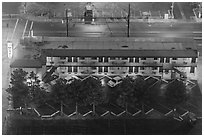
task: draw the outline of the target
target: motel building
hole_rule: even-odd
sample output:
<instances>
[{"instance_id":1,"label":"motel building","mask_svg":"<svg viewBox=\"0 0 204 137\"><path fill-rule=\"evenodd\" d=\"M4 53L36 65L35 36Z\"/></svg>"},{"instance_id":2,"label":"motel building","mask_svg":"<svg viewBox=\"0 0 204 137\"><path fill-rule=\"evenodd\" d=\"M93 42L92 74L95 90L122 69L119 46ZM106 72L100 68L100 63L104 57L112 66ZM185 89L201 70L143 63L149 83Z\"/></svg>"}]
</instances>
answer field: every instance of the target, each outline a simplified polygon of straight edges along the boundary
<instances>
[{"instance_id":1,"label":"motel building","mask_svg":"<svg viewBox=\"0 0 204 137\"><path fill-rule=\"evenodd\" d=\"M41 57L37 58L26 59L24 58L13 60L11 64L11 69L19 68L23 68L27 71L34 71L45 83L57 78L62 78L69 79L74 76L84 75L109 76L122 76L120 77L141 75L146 76L156 76L164 79L185 78L191 80L197 80L197 49L193 39L183 40L185 39L169 38L120 38L82 38L70 37L66 38L60 37L36 37L32 39L33 43L44 43L39 46L38 54ZM20 46L26 50L31 47L20 43ZM48 80L52 75L55 78Z\"/></svg>"}]
</instances>

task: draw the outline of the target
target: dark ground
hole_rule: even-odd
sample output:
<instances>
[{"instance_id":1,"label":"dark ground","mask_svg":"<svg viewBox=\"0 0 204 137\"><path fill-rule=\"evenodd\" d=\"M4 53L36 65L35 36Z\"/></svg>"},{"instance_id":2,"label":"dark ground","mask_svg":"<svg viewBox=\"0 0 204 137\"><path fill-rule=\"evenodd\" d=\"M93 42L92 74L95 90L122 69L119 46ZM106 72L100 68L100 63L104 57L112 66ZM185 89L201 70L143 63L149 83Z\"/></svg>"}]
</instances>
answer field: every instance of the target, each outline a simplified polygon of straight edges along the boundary
<instances>
[{"instance_id":1,"label":"dark ground","mask_svg":"<svg viewBox=\"0 0 204 137\"><path fill-rule=\"evenodd\" d=\"M49 135L56 135L54 134L63 135L90 135L125 135L123 134L131 135L135 134L136 135L182 135L188 134L190 130L193 127L189 126L186 122L179 122L175 120L171 119L160 119L162 120L155 119L157 120L151 119L131 119L127 120L121 119L110 119L112 120L104 119L98 119L96 120L43 120L45 121L39 120L17 120L13 121L12 127L8 128L9 131L8 134L17 135L40 135L44 134Z\"/></svg>"}]
</instances>

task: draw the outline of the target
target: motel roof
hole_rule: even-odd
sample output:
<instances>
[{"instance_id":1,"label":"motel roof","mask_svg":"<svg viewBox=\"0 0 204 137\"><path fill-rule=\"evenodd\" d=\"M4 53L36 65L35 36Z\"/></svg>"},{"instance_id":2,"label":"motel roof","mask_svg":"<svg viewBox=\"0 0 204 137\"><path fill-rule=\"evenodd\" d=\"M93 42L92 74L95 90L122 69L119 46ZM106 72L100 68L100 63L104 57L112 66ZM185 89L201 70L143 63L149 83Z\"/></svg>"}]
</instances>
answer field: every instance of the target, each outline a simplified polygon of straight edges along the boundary
<instances>
[{"instance_id":1,"label":"motel roof","mask_svg":"<svg viewBox=\"0 0 204 137\"><path fill-rule=\"evenodd\" d=\"M51 38L45 37L41 40L45 42L45 43L41 48L43 52L46 56L54 56L58 57L65 56L85 56L90 57L94 56L125 57L182 57L197 57L197 48L194 43L193 39L165 38L75 38L71 37L65 38Z\"/></svg>"}]
</instances>

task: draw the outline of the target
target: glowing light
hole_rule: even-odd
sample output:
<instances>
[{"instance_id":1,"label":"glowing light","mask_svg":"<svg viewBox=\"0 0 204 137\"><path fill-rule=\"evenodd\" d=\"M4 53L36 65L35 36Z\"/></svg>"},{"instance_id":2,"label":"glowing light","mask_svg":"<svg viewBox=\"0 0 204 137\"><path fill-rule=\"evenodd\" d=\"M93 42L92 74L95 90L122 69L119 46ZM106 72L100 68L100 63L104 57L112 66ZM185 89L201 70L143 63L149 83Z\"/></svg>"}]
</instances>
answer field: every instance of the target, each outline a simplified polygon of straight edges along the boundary
<instances>
[{"instance_id":1,"label":"glowing light","mask_svg":"<svg viewBox=\"0 0 204 137\"><path fill-rule=\"evenodd\" d=\"M8 58L11 59L13 55L13 44L11 42L7 42L7 48L8 54Z\"/></svg>"}]
</instances>

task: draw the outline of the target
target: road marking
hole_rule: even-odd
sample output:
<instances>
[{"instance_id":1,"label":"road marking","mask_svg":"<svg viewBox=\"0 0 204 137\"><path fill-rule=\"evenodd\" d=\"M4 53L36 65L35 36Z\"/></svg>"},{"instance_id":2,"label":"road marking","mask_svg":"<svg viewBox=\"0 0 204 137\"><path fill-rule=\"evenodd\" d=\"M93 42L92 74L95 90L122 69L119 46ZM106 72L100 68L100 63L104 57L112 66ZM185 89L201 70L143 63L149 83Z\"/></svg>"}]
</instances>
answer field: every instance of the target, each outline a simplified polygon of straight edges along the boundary
<instances>
[{"instance_id":1,"label":"road marking","mask_svg":"<svg viewBox=\"0 0 204 137\"><path fill-rule=\"evenodd\" d=\"M22 36L23 39L27 26L28 22L28 21L27 19L24 29Z\"/></svg>"},{"instance_id":2,"label":"road marking","mask_svg":"<svg viewBox=\"0 0 204 137\"><path fill-rule=\"evenodd\" d=\"M202 37L193 37L194 40L202 40Z\"/></svg>"},{"instance_id":3,"label":"road marking","mask_svg":"<svg viewBox=\"0 0 204 137\"><path fill-rule=\"evenodd\" d=\"M31 35L31 31L33 26L33 22L32 20L31 25L29 31L28 37L29 36Z\"/></svg>"},{"instance_id":4,"label":"road marking","mask_svg":"<svg viewBox=\"0 0 204 137\"><path fill-rule=\"evenodd\" d=\"M17 26L19 19L17 19L13 32L11 38L11 42L13 38L13 36L14 34L17 27Z\"/></svg>"},{"instance_id":5,"label":"road marking","mask_svg":"<svg viewBox=\"0 0 204 137\"><path fill-rule=\"evenodd\" d=\"M193 34L202 34L202 31L194 31Z\"/></svg>"}]
</instances>

